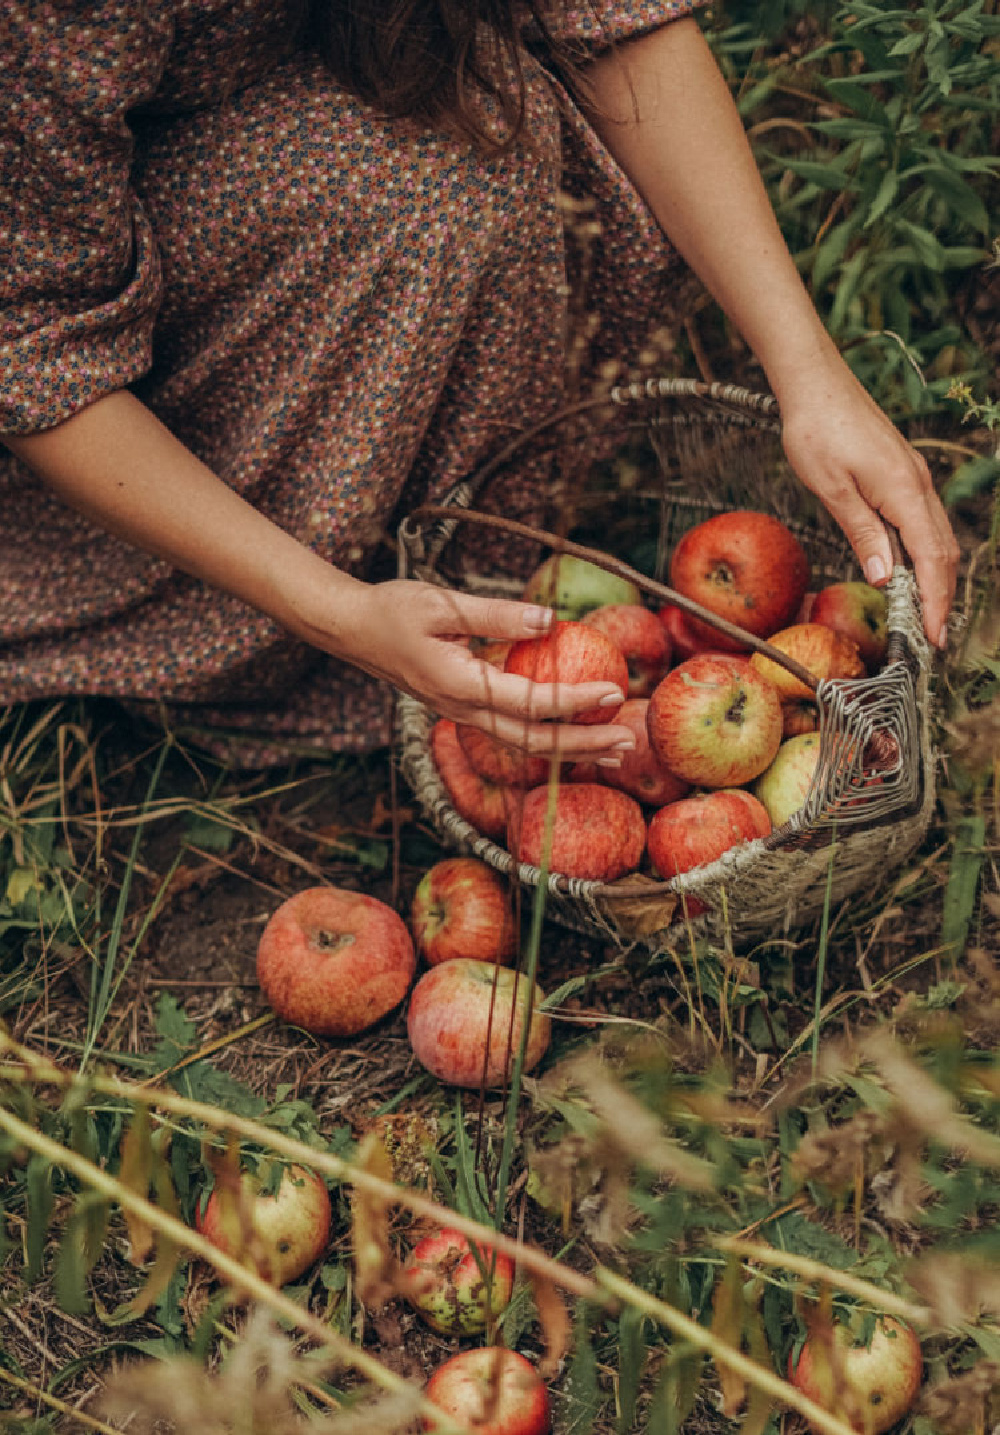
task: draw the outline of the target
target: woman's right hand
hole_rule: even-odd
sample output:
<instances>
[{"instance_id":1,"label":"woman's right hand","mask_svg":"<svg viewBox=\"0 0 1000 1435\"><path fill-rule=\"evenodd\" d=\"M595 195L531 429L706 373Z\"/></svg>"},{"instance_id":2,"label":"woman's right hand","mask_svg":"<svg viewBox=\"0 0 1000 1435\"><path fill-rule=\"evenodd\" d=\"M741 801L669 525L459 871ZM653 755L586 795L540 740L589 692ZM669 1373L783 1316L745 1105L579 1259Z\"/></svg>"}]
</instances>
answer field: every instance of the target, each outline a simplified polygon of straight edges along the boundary
<instances>
[{"instance_id":1,"label":"woman's right hand","mask_svg":"<svg viewBox=\"0 0 1000 1435\"><path fill-rule=\"evenodd\" d=\"M572 722L575 714L606 701L612 712L625 695L612 683L543 684L503 671L476 657L467 642L472 635L489 640L515 640L543 635L553 620L552 610L516 601L467 595L411 579L362 586L349 633L340 620L336 651L356 665L422 701L438 715L488 731L509 746L536 755L558 751L563 760L620 760L621 752L635 745L631 730L613 723L585 725ZM318 635L312 640L326 647Z\"/></svg>"}]
</instances>

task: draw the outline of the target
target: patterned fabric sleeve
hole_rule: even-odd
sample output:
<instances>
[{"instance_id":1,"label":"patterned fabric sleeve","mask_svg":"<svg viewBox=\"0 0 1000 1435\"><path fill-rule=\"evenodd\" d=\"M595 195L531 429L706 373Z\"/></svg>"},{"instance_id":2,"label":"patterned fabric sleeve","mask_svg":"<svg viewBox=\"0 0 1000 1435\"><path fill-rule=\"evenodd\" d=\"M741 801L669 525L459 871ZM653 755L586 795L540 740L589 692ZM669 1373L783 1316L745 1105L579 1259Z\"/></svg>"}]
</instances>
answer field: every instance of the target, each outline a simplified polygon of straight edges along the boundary
<instances>
[{"instance_id":1,"label":"patterned fabric sleeve","mask_svg":"<svg viewBox=\"0 0 1000 1435\"><path fill-rule=\"evenodd\" d=\"M710 4L712 0L548 0L544 13L553 38L592 53L690 14L694 10Z\"/></svg>"},{"instance_id":2,"label":"patterned fabric sleeve","mask_svg":"<svg viewBox=\"0 0 1000 1435\"><path fill-rule=\"evenodd\" d=\"M0 433L28 433L49 427L142 374L149 366L150 335L160 295L159 264L150 224L128 186L133 144L126 113L153 93L172 43L173 25L168 0L106 0L4 0L0 22L0 307Z\"/></svg>"}]
</instances>

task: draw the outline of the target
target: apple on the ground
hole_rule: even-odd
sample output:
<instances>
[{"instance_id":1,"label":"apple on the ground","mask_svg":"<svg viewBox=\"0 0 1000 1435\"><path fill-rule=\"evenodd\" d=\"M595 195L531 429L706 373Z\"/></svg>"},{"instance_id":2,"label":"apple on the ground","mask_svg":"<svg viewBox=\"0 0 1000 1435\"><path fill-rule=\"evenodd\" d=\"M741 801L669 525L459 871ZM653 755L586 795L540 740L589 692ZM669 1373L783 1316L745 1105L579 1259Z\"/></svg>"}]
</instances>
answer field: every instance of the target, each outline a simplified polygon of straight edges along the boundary
<instances>
[{"instance_id":1,"label":"apple on the ground","mask_svg":"<svg viewBox=\"0 0 1000 1435\"><path fill-rule=\"evenodd\" d=\"M923 1366L920 1342L911 1328L893 1317L878 1317L869 1346L856 1341L847 1323L838 1321L825 1330L813 1329L803 1344L796 1362L794 1352L789 1355L788 1376L791 1384L825 1410L845 1418L860 1435L881 1435L897 1424L912 1407L922 1382Z\"/></svg>"},{"instance_id":2,"label":"apple on the ground","mask_svg":"<svg viewBox=\"0 0 1000 1435\"><path fill-rule=\"evenodd\" d=\"M782 720L780 701L775 687L755 672L749 660L736 655L706 653L690 658L667 674L651 695L646 715L650 744L664 767L693 786L732 787L749 782L769 765L781 742Z\"/></svg>"},{"instance_id":3,"label":"apple on the ground","mask_svg":"<svg viewBox=\"0 0 1000 1435\"><path fill-rule=\"evenodd\" d=\"M509 1257L486 1245L472 1247L467 1237L459 1231L445 1227L431 1231L421 1237L412 1248L403 1265L408 1300L434 1330L443 1335L471 1336L485 1331L489 1318L497 1318L509 1304L514 1282L514 1265Z\"/></svg>"},{"instance_id":4,"label":"apple on the ground","mask_svg":"<svg viewBox=\"0 0 1000 1435\"><path fill-rule=\"evenodd\" d=\"M803 806L812 784L820 755L821 745L819 732L807 732L783 741L771 765L759 776L753 786L753 793L765 807L775 828L782 825Z\"/></svg>"},{"instance_id":5,"label":"apple on the ground","mask_svg":"<svg viewBox=\"0 0 1000 1435\"><path fill-rule=\"evenodd\" d=\"M430 748L433 761L457 813L481 834L494 839L502 839L507 828L509 790L506 785L482 776L470 763L459 742L455 721L440 718L431 729Z\"/></svg>"},{"instance_id":6,"label":"apple on the ground","mask_svg":"<svg viewBox=\"0 0 1000 1435\"><path fill-rule=\"evenodd\" d=\"M869 675L879 670L885 659L888 637L887 623L888 609L886 594L863 580L836 582L823 588L816 596L810 615L810 621L829 627L853 640L856 643Z\"/></svg>"},{"instance_id":7,"label":"apple on the ground","mask_svg":"<svg viewBox=\"0 0 1000 1435\"><path fill-rule=\"evenodd\" d=\"M628 698L647 697L671 665L671 644L665 626L651 610L639 604L609 604L589 611L581 621L601 631L613 641L625 657L628 670Z\"/></svg>"},{"instance_id":8,"label":"apple on the ground","mask_svg":"<svg viewBox=\"0 0 1000 1435\"><path fill-rule=\"evenodd\" d=\"M582 622L559 621L542 637L519 640L512 645L505 662L505 670L544 684L574 685L589 682L607 682L616 685L625 700L629 677L626 659L615 643L603 632ZM614 721L616 707L598 705L573 714L572 722L582 724L610 723Z\"/></svg>"},{"instance_id":9,"label":"apple on the ground","mask_svg":"<svg viewBox=\"0 0 1000 1435\"><path fill-rule=\"evenodd\" d=\"M717 514L692 528L681 537L673 552L670 565L670 584L676 591L759 637L766 637L792 621L809 586L810 565L803 546L789 528L773 515L747 510L732 510ZM698 620L688 619L693 632L702 637L703 645L722 650L740 650L742 646Z\"/></svg>"},{"instance_id":10,"label":"apple on the ground","mask_svg":"<svg viewBox=\"0 0 1000 1435\"><path fill-rule=\"evenodd\" d=\"M545 996L536 986L533 1004L529 1012L529 984L526 978L512 969L466 958L456 958L431 968L415 984L408 1007L407 1028L411 1047L420 1063L443 1083L476 1089L502 1087L507 1079L526 1021L528 1025L525 1070L531 1070L543 1057L550 1039L550 1019L538 1010Z\"/></svg>"},{"instance_id":11,"label":"apple on the ground","mask_svg":"<svg viewBox=\"0 0 1000 1435\"><path fill-rule=\"evenodd\" d=\"M611 573L588 560L565 554L553 553L542 562L529 579L522 592L522 600L553 608L558 619L578 620L591 610L609 604L641 604L641 591L635 583Z\"/></svg>"},{"instance_id":12,"label":"apple on the ground","mask_svg":"<svg viewBox=\"0 0 1000 1435\"><path fill-rule=\"evenodd\" d=\"M791 625L768 638L771 645L806 668L817 679L853 679L865 676L865 669L857 645L852 639L816 622ZM793 699L813 699L813 690L778 663L756 651L749 660L753 669L775 687L783 703Z\"/></svg>"},{"instance_id":13,"label":"apple on the ground","mask_svg":"<svg viewBox=\"0 0 1000 1435\"><path fill-rule=\"evenodd\" d=\"M506 964L516 952L516 933L513 909L508 885L496 870L476 857L460 856L439 860L423 875L414 895L411 910L411 925L418 953L430 967L459 956Z\"/></svg>"},{"instance_id":14,"label":"apple on the ground","mask_svg":"<svg viewBox=\"0 0 1000 1435\"><path fill-rule=\"evenodd\" d=\"M527 791L518 818L508 826L508 848L519 861L539 868L545 855L549 871L571 877L610 882L638 868L645 844L646 822L638 802L626 793L597 782L561 783L556 790L550 817L550 790L547 784Z\"/></svg>"},{"instance_id":15,"label":"apple on the ground","mask_svg":"<svg viewBox=\"0 0 1000 1435\"><path fill-rule=\"evenodd\" d=\"M241 1261L270 1283L280 1287L302 1276L322 1255L330 1242L331 1204L326 1185L320 1176L299 1165L284 1167L276 1191L267 1195L260 1175L246 1170L240 1174L239 1190L222 1192L217 1185L201 1210L200 1203L195 1213L194 1227L223 1252Z\"/></svg>"},{"instance_id":16,"label":"apple on the ground","mask_svg":"<svg viewBox=\"0 0 1000 1435\"><path fill-rule=\"evenodd\" d=\"M327 885L304 889L282 903L269 919L259 940L256 975L266 1000L280 1018L315 1035L340 1037L358 1034L380 1020L403 1000L412 980L416 963L414 945L406 924L392 908L370 895Z\"/></svg>"},{"instance_id":17,"label":"apple on the ground","mask_svg":"<svg viewBox=\"0 0 1000 1435\"><path fill-rule=\"evenodd\" d=\"M515 1351L496 1346L461 1351L435 1370L425 1388L427 1398L454 1419L479 1435L547 1435L551 1428L551 1413L547 1389L539 1374L527 1359ZM432 1423L425 1418L424 1430L432 1429Z\"/></svg>"}]
</instances>

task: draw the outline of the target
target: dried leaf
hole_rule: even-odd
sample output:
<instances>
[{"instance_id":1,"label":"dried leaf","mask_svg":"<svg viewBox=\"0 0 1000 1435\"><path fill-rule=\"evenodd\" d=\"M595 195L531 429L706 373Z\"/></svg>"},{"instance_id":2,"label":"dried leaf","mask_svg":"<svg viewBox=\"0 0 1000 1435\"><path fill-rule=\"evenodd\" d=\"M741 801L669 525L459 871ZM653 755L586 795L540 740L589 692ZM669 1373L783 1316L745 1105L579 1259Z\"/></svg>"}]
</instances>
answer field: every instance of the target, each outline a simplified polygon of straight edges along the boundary
<instances>
[{"instance_id":1,"label":"dried leaf","mask_svg":"<svg viewBox=\"0 0 1000 1435\"><path fill-rule=\"evenodd\" d=\"M879 1069L886 1086L892 1093L900 1111L927 1135L983 1165L994 1167L1000 1166L1000 1138L977 1127L957 1106L952 1096L929 1076L926 1071L910 1058L897 1041L883 1033L875 1033L866 1039L863 1049Z\"/></svg>"},{"instance_id":2,"label":"dried leaf","mask_svg":"<svg viewBox=\"0 0 1000 1435\"><path fill-rule=\"evenodd\" d=\"M716 1284L712 1299L711 1333L718 1343L737 1351L741 1349L744 1319L743 1279L741 1263L735 1258L729 1258ZM747 1392L745 1379L727 1363L716 1359L716 1366L722 1394L722 1413L730 1418L735 1418L744 1404Z\"/></svg>"},{"instance_id":3,"label":"dried leaf","mask_svg":"<svg viewBox=\"0 0 1000 1435\"><path fill-rule=\"evenodd\" d=\"M122 1140L119 1179L123 1186L135 1195L145 1198L149 1191L153 1163L148 1112L146 1107L139 1105ZM130 1248L130 1259L137 1265L143 1265L151 1254L154 1246L153 1232L145 1218L125 1208L123 1212Z\"/></svg>"},{"instance_id":4,"label":"dried leaf","mask_svg":"<svg viewBox=\"0 0 1000 1435\"><path fill-rule=\"evenodd\" d=\"M405 1287L405 1283L389 1238L388 1203L385 1199L355 1185L352 1195L353 1246L356 1290L359 1300L371 1309L377 1309ZM386 1181L392 1182L392 1163L388 1150L376 1132L369 1132L360 1143L353 1163L356 1168Z\"/></svg>"},{"instance_id":5,"label":"dried leaf","mask_svg":"<svg viewBox=\"0 0 1000 1435\"><path fill-rule=\"evenodd\" d=\"M571 1336L571 1323L568 1311L561 1295L553 1283L546 1277L535 1271L530 1271L532 1291L541 1329L541 1335L546 1347L544 1355L538 1363L539 1372L545 1380L555 1377L560 1369L569 1347Z\"/></svg>"}]
</instances>

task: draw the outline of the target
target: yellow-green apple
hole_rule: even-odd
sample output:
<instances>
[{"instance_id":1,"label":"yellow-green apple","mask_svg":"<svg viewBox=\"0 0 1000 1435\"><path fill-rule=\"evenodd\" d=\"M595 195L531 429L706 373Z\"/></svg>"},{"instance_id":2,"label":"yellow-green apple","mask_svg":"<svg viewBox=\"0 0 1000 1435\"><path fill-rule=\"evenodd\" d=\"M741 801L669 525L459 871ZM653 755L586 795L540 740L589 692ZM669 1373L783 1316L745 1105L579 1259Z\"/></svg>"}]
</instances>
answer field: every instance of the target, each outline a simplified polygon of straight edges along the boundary
<instances>
[{"instance_id":1,"label":"yellow-green apple","mask_svg":"<svg viewBox=\"0 0 1000 1435\"><path fill-rule=\"evenodd\" d=\"M529 579L522 592L522 600L552 607L559 619L577 620L590 610L608 604L641 604L641 591L634 582L611 573L598 565L576 556L554 553L542 562Z\"/></svg>"},{"instance_id":2,"label":"yellow-green apple","mask_svg":"<svg viewBox=\"0 0 1000 1435\"><path fill-rule=\"evenodd\" d=\"M439 719L431 728L430 747L433 761L456 811L480 833L494 839L501 839L506 832L509 791L508 787L483 776L474 769L462 749L453 719Z\"/></svg>"},{"instance_id":3,"label":"yellow-green apple","mask_svg":"<svg viewBox=\"0 0 1000 1435\"><path fill-rule=\"evenodd\" d=\"M854 679L865 675L865 667L856 643L850 638L816 622L791 625L773 634L768 640L771 645L806 668L817 679ZM756 651L750 659L752 668L776 688L783 703L793 699L812 699L813 690L778 663Z\"/></svg>"},{"instance_id":4,"label":"yellow-green apple","mask_svg":"<svg viewBox=\"0 0 1000 1435\"><path fill-rule=\"evenodd\" d=\"M897 1424L912 1407L922 1382L923 1366L920 1342L912 1329L892 1316L878 1317L868 1346L857 1340L849 1325L840 1321L810 1331L796 1359L793 1352L789 1354L788 1377L792 1385L826 1411L840 1415L861 1435L881 1435Z\"/></svg>"},{"instance_id":5,"label":"yellow-green apple","mask_svg":"<svg viewBox=\"0 0 1000 1435\"><path fill-rule=\"evenodd\" d=\"M467 958L456 958L429 969L415 984L409 1003L407 1027L411 1047L420 1063L443 1083L470 1088L504 1086L526 1022L528 1027L525 1067L528 1071L538 1064L549 1045L550 1019L537 1009L545 997L536 986L534 1003L529 1012L529 982L513 969Z\"/></svg>"},{"instance_id":6,"label":"yellow-green apple","mask_svg":"<svg viewBox=\"0 0 1000 1435\"><path fill-rule=\"evenodd\" d=\"M816 704L802 699L792 699L782 703L782 733L784 739L819 730L819 712Z\"/></svg>"},{"instance_id":7,"label":"yellow-green apple","mask_svg":"<svg viewBox=\"0 0 1000 1435\"><path fill-rule=\"evenodd\" d=\"M508 827L508 848L520 862L541 867L543 854L547 856L549 871L571 877L599 881L612 881L638 868L645 844L646 825L640 804L626 793L599 783L580 782L558 785L550 820L550 791L547 784L527 791L518 819Z\"/></svg>"},{"instance_id":8,"label":"yellow-green apple","mask_svg":"<svg viewBox=\"0 0 1000 1435\"><path fill-rule=\"evenodd\" d=\"M372 1026L402 1001L412 981L417 958L406 922L388 905L366 894L327 885L301 890L278 907L265 926L257 951L257 977L266 1000L281 1019L318 1036L352 1036Z\"/></svg>"},{"instance_id":9,"label":"yellow-green apple","mask_svg":"<svg viewBox=\"0 0 1000 1435\"><path fill-rule=\"evenodd\" d=\"M628 697L647 697L671 664L671 645L666 629L655 613L640 604L610 604L591 610L580 621L605 633L619 648L626 660L628 671Z\"/></svg>"},{"instance_id":10,"label":"yellow-green apple","mask_svg":"<svg viewBox=\"0 0 1000 1435\"><path fill-rule=\"evenodd\" d=\"M773 827L779 827L803 806L812 784L820 754L820 736L818 732L808 732L783 741L772 763L758 778L753 785L753 793L767 810Z\"/></svg>"},{"instance_id":11,"label":"yellow-green apple","mask_svg":"<svg viewBox=\"0 0 1000 1435\"><path fill-rule=\"evenodd\" d=\"M466 1337L478 1334L487 1328L488 1318L497 1318L510 1302L514 1281L514 1265L510 1258L487 1245L478 1245L474 1250L465 1234L450 1228L438 1228L422 1236L413 1247L403 1265L408 1300L434 1330L441 1334Z\"/></svg>"},{"instance_id":12,"label":"yellow-green apple","mask_svg":"<svg viewBox=\"0 0 1000 1435\"><path fill-rule=\"evenodd\" d=\"M867 670L870 674L876 672L884 662L888 640L887 623L887 600L884 592L862 580L833 583L824 588L817 594L811 612L810 621L821 624L845 635L856 643Z\"/></svg>"},{"instance_id":13,"label":"yellow-green apple","mask_svg":"<svg viewBox=\"0 0 1000 1435\"><path fill-rule=\"evenodd\" d=\"M302 1275L322 1256L330 1241L331 1205L326 1185L319 1175L297 1164L283 1168L276 1190L269 1194L259 1174L245 1170L239 1177L239 1190L225 1191L216 1185L203 1207L196 1208L194 1225L196 1229L223 1252L243 1262L268 1282L281 1287Z\"/></svg>"},{"instance_id":14,"label":"yellow-green apple","mask_svg":"<svg viewBox=\"0 0 1000 1435\"><path fill-rule=\"evenodd\" d=\"M476 857L460 856L443 859L432 866L422 877L415 892L411 908L411 926L418 954L431 966L460 956L506 964L516 952L516 933L512 903L507 885L496 870Z\"/></svg>"},{"instance_id":15,"label":"yellow-green apple","mask_svg":"<svg viewBox=\"0 0 1000 1435\"><path fill-rule=\"evenodd\" d=\"M547 1389L538 1373L528 1360L517 1352L498 1346L465 1350L451 1357L433 1373L425 1388L426 1397L457 1422L479 1435L547 1435L551 1428L551 1412ZM423 1430L433 1429L432 1421L424 1419Z\"/></svg>"},{"instance_id":16,"label":"yellow-green apple","mask_svg":"<svg viewBox=\"0 0 1000 1435\"><path fill-rule=\"evenodd\" d=\"M810 566L805 550L792 532L773 515L746 510L731 510L711 517L686 532L675 547L670 562L670 585L684 596L699 602L713 613L739 625L759 637L766 637L792 621L809 586ZM702 636L703 645L727 651L741 651L740 644L720 634L698 619L687 619L694 634Z\"/></svg>"},{"instance_id":17,"label":"yellow-green apple","mask_svg":"<svg viewBox=\"0 0 1000 1435\"><path fill-rule=\"evenodd\" d=\"M643 804L661 806L685 796L691 785L664 767L649 743L647 720L648 698L628 698L615 717L616 724L630 728L635 736L635 747L622 753L620 767L603 767L596 764L578 764L591 770L590 780L598 781L624 792Z\"/></svg>"},{"instance_id":18,"label":"yellow-green apple","mask_svg":"<svg viewBox=\"0 0 1000 1435\"><path fill-rule=\"evenodd\" d=\"M625 658L615 643L600 630L580 622L559 621L542 637L519 640L512 645L505 662L505 672L521 675L539 683L569 685L591 682L608 682L617 685L624 701L628 687L628 666ZM582 724L610 723L614 721L616 705L611 704L595 706L574 714L572 722Z\"/></svg>"},{"instance_id":19,"label":"yellow-green apple","mask_svg":"<svg viewBox=\"0 0 1000 1435\"><path fill-rule=\"evenodd\" d=\"M721 787L741 786L753 779L771 763L781 741L782 721L780 701L775 687L755 672L748 659L733 654L703 653L686 660L668 673L650 696L646 722L651 747L666 768L694 786Z\"/></svg>"},{"instance_id":20,"label":"yellow-green apple","mask_svg":"<svg viewBox=\"0 0 1000 1435\"><path fill-rule=\"evenodd\" d=\"M531 755L504 744L492 733L465 723L456 723L456 734L461 749L474 771L490 782L507 787L533 786L547 778L550 764L547 756Z\"/></svg>"},{"instance_id":21,"label":"yellow-green apple","mask_svg":"<svg viewBox=\"0 0 1000 1435\"><path fill-rule=\"evenodd\" d=\"M712 862L735 845L762 835L760 815L741 799L738 790L719 790L685 798L660 808L650 819L646 846L655 871L666 880ZM689 916L704 912L704 905L698 898L686 897Z\"/></svg>"}]
</instances>

